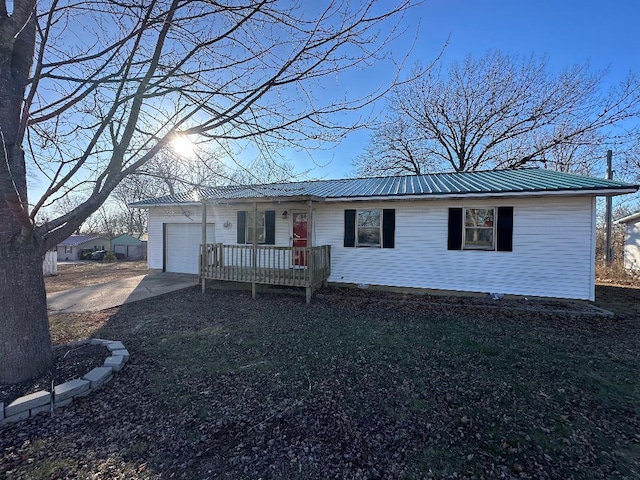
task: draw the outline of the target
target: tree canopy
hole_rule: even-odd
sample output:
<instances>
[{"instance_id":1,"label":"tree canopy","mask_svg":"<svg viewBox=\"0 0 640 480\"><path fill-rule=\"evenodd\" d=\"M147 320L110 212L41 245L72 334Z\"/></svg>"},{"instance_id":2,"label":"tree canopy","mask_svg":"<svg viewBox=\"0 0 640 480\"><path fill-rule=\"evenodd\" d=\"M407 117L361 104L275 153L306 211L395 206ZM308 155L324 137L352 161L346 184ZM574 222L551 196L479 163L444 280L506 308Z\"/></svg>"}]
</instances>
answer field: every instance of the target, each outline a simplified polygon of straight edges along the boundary
<instances>
[{"instance_id":1,"label":"tree canopy","mask_svg":"<svg viewBox=\"0 0 640 480\"><path fill-rule=\"evenodd\" d=\"M588 64L571 66L556 74L550 71L547 58L534 56L522 58L492 51L478 58L468 56L461 62L454 61L446 67L441 61L412 80L402 84L390 95L387 114L373 131L367 150L354 162L358 172L364 175L398 173L425 173L444 170L471 171L480 169L509 168L535 164L564 171L577 170L588 173L597 149L607 148L627 142L639 126L629 121L640 118L640 77L631 74L622 82L607 89L605 85L606 72L592 72Z\"/></svg>"}]
</instances>

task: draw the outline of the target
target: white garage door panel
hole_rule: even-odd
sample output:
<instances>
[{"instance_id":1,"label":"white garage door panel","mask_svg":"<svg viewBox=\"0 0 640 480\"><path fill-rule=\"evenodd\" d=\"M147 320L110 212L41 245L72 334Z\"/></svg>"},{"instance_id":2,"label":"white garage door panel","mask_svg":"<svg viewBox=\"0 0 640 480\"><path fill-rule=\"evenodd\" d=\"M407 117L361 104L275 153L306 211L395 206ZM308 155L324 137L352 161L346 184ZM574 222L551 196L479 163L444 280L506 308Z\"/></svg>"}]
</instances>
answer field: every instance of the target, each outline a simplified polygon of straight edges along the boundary
<instances>
[{"instance_id":1,"label":"white garage door panel","mask_svg":"<svg viewBox=\"0 0 640 480\"><path fill-rule=\"evenodd\" d=\"M140 245L128 245L127 248L126 257L132 259L141 259L143 256L142 250L142 246Z\"/></svg>"},{"instance_id":2,"label":"white garage door panel","mask_svg":"<svg viewBox=\"0 0 640 480\"><path fill-rule=\"evenodd\" d=\"M198 224L166 224L166 261L165 270L169 272L198 274L199 249L202 238L202 227ZM215 231L214 224L207 224L207 243L215 243Z\"/></svg>"}]
</instances>

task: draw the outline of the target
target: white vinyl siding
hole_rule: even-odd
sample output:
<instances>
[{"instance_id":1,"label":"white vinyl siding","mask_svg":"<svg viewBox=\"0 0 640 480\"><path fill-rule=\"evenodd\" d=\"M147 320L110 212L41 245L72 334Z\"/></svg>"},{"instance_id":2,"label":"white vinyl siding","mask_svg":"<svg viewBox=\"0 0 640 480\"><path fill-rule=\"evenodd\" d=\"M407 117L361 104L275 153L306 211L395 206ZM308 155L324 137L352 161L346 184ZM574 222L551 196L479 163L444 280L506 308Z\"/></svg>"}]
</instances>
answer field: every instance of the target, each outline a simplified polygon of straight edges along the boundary
<instances>
[{"instance_id":1,"label":"white vinyl siding","mask_svg":"<svg viewBox=\"0 0 640 480\"><path fill-rule=\"evenodd\" d=\"M481 251L447 251L448 207L486 208L488 201L434 201L396 202L395 249L356 249L343 247L344 226L342 213L348 204L322 204L315 207L315 245L330 244L332 259L331 282L423 288L459 291L484 292L567 298L593 299L594 284L593 271L594 253L592 240L594 228L593 211L594 203L591 197L552 198L496 200L490 203L494 206L513 206L513 252ZM361 203L358 208L384 208L382 203Z\"/></svg>"},{"instance_id":2,"label":"white vinyl siding","mask_svg":"<svg viewBox=\"0 0 640 480\"><path fill-rule=\"evenodd\" d=\"M178 223L198 225L199 230L198 245L201 241L201 219L202 211L200 206L188 206L183 207L153 207L149 208L148 225L148 233L147 258L149 269L163 270L164 243L163 238L163 224L171 224ZM245 204L241 206L227 206L211 205L207 207L207 224L215 224L215 231L214 238L207 236L207 243L237 244L237 211L244 211L251 210L251 206ZM290 215L285 219L281 218L284 210L290 210L290 206L284 207L280 205L260 204L259 210L275 210L276 226L276 245L290 245Z\"/></svg>"},{"instance_id":3,"label":"white vinyl siding","mask_svg":"<svg viewBox=\"0 0 640 480\"><path fill-rule=\"evenodd\" d=\"M431 289L594 300L594 262L595 202L592 197L547 197L535 198L486 199L379 202L338 202L314 203L312 228L310 234L313 245L331 245L331 276L328 282L422 288ZM513 251L447 250L449 207L485 208L489 205L493 207L513 206ZM378 209L395 208L395 248L348 248L344 246L344 209ZM162 223L200 223L201 212L199 207L151 207L149 214L148 262L151 269L163 269ZM237 244L236 211L251 209L246 206L234 206L213 205L208 207L207 223L215 223L215 240L225 244ZM285 204L274 205L260 205L259 210L276 210L276 245L290 245L291 217L282 219L283 210L305 209L304 205Z\"/></svg>"},{"instance_id":4,"label":"white vinyl siding","mask_svg":"<svg viewBox=\"0 0 640 480\"><path fill-rule=\"evenodd\" d=\"M626 224L626 237L624 249L624 262L625 268L633 270L640 270L640 219Z\"/></svg>"}]
</instances>

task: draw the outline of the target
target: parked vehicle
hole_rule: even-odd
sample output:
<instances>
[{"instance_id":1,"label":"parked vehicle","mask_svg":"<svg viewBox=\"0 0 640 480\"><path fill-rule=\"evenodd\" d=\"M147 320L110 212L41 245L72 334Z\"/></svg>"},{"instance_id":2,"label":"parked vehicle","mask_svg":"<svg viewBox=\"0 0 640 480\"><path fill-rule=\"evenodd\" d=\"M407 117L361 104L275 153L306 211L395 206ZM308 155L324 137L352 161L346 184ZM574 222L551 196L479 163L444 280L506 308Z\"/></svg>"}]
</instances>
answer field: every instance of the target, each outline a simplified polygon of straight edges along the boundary
<instances>
[{"instance_id":1,"label":"parked vehicle","mask_svg":"<svg viewBox=\"0 0 640 480\"><path fill-rule=\"evenodd\" d=\"M106 251L104 250L100 250L93 252L91 255L91 260L102 260L106 254Z\"/></svg>"}]
</instances>

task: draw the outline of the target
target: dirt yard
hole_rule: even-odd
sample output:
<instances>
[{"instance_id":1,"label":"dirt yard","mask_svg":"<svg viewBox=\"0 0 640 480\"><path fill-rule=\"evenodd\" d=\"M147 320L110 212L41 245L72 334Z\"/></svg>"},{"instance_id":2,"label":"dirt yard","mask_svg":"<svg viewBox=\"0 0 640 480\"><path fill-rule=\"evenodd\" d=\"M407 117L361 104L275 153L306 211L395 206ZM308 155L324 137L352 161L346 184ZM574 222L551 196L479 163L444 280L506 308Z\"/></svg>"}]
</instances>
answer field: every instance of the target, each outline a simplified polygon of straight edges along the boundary
<instances>
[{"instance_id":1,"label":"dirt yard","mask_svg":"<svg viewBox=\"0 0 640 480\"><path fill-rule=\"evenodd\" d=\"M58 264L58 275L45 277L45 285L47 293L51 293L75 288L110 282L117 279L141 275L147 273L147 265L146 261L119 261L110 263L95 261L82 261L84 262Z\"/></svg>"}]
</instances>

